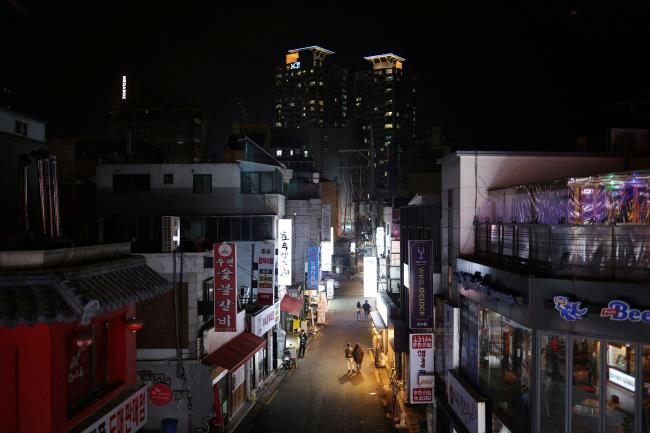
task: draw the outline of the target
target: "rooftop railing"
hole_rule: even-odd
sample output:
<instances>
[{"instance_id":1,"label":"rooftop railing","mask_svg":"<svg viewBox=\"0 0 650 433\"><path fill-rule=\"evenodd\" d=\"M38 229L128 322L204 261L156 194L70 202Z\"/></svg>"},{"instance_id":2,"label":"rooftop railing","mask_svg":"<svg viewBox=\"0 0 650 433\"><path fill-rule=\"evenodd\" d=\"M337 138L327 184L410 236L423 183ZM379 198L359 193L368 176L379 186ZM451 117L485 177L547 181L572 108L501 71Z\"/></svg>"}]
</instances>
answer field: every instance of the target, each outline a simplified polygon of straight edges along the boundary
<instances>
[{"instance_id":1,"label":"rooftop railing","mask_svg":"<svg viewBox=\"0 0 650 433\"><path fill-rule=\"evenodd\" d=\"M475 256L491 263L497 262L515 268L521 272L526 272L532 275L558 277L571 277L589 279L618 279L640 281L650 281L650 225L633 224L587 225L568 225L564 224L552 225L505 223L501 222L491 223L487 221L483 223L475 222L474 226L475 244Z\"/></svg>"}]
</instances>

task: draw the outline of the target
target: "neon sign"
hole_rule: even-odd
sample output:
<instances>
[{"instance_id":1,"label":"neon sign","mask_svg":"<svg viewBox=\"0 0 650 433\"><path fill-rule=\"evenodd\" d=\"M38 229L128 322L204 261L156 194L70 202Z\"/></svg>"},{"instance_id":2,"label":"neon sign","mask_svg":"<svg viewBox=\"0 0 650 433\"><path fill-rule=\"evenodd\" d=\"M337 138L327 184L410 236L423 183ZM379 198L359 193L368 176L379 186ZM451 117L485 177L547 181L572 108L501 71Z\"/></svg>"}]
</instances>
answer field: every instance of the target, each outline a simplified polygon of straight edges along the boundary
<instances>
[{"instance_id":1,"label":"neon sign","mask_svg":"<svg viewBox=\"0 0 650 433\"><path fill-rule=\"evenodd\" d=\"M611 320L616 321L622 321L641 322L650 324L650 310L646 310L642 311L638 309L631 308L630 304L621 300L613 300L608 303L607 307L601 308L600 317L607 317Z\"/></svg>"},{"instance_id":2,"label":"neon sign","mask_svg":"<svg viewBox=\"0 0 650 433\"><path fill-rule=\"evenodd\" d=\"M299 61L297 61L290 64L290 69L300 69L301 65L301 62Z\"/></svg>"},{"instance_id":3,"label":"neon sign","mask_svg":"<svg viewBox=\"0 0 650 433\"><path fill-rule=\"evenodd\" d=\"M581 302L579 301L572 302L565 296L555 296L553 299L555 304L555 308L560 314L563 319L567 321L574 321L582 319L586 314L589 308L585 307L580 309Z\"/></svg>"},{"instance_id":4,"label":"neon sign","mask_svg":"<svg viewBox=\"0 0 650 433\"><path fill-rule=\"evenodd\" d=\"M126 101L127 97L127 79L126 75L123 75L122 78L122 95L121 99Z\"/></svg>"}]
</instances>

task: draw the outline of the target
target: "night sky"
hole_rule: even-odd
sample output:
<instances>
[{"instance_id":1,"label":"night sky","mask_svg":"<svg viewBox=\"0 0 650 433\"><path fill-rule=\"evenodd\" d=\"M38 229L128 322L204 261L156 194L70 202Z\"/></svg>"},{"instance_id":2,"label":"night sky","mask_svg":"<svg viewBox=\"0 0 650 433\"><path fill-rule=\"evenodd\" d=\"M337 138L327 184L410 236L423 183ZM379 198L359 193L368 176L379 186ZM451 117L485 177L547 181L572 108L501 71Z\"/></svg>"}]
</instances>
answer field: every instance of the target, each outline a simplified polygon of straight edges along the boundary
<instances>
[{"instance_id":1,"label":"night sky","mask_svg":"<svg viewBox=\"0 0 650 433\"><path fill-rule=\"evenodd\" d=\"M362 56L391 51L406 58L406 67L415 71L418 81L418 121L420 127L443 126L455 141L484 147L506 145L523 149L572 146L577 134L603 135L606 127L648 126L650 106L650 38L648 10L626 1L555 1L465 2L457 0L382 3L362 1L332 2L266 2L257 6L250 2L153 2L149 1L68 3L4 0L0 7L0 34L2 38L0 85L14 90L15 106L46 121L49 136L101 135L109 106L112 80L124 69L143 78L173 101L183 103L198 102L209 122L211 147L224 140L231 122L242 118L242 104L250 121L273 121L273 68L282 63L286 49L315 44L336 51L335 59L353 71L368 67Z\"/></svg>"}]
</instances>

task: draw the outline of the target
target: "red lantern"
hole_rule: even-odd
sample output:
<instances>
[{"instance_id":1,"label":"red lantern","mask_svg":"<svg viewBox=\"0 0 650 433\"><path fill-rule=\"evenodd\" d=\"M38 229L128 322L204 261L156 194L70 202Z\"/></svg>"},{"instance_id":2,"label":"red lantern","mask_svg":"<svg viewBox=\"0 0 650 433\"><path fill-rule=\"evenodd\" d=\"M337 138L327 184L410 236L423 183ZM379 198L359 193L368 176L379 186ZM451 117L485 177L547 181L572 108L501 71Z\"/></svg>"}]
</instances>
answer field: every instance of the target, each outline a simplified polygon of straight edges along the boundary
<instances>
[{"instance_id":1,"label":"red lantern","mask_svg":"<svg viewBox=\"0 0 650 433\"><path fill-rule=\"evenodd\" d=\"M143 324L142 320L138 319L134 316L127 320L126 325L127 329L132 333L136 333L143 328L144 324Z\"/></svg>"},{"instance_id":2,"label":"red lantern","mask_svg":"<svg viewBox=\"0 0 650 433\"><path fill-rule=\"evenodd\" d=\"M93 339L91 335L87 334L78 334L78 335L74 337L74 343L76 347L80 349L84 349L88 347L93 343Z\"/></svg>"}]
</instances>

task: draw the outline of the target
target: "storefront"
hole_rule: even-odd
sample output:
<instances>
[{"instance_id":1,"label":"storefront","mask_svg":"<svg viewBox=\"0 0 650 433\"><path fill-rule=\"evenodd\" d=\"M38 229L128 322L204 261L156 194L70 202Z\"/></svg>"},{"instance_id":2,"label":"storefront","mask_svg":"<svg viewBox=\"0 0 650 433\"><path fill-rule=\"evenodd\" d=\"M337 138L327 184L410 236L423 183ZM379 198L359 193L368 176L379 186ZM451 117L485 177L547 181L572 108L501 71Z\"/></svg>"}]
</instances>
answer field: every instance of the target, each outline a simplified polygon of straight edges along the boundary
<instances>
[{"instance_id":1,"label":"storefront","mask_svg":"<svg viewBox=\"0 0 650 433\"><path fill-rule=\"evenodd\" d=\"M256 359L264 358L264 352L268 341L247 332L243 332L205 358L204 364L213 365L213 386L215 406L221 406L223 420L226 424L251 398L251 393L256 386ZM224 399L228 400L224 406ZM223 375L225 369L227 373Z\"/></svg>"},{"instance_id":2,"label":"storefront","mask_svg":"<svg viewBox=\"0 0 650 433\"><path fill-rule=\"evenodd\" d=\"M376 311L370 311L371 320L372 346L376 367L386 367L390 376L394 364L395 354L390 344L388 344L389 332L387 324L388 322L388 308L381 295L376 297Z\"/></svg>"},{"instance_id":3,"label":"storefront","mask_svg":"<svg viewBox=\"0 0 650 433\"><path fill-rule=\"evenodd\" d=\"M279 321L279 313L280 303L279 301L272 305L267 306L249 317L250 323L250 328L253 334L264 339L266 344L263 350L257 352L254 357L252 372L253 376L252 385L255 388L259 387L269 374L274 368L273 361L274 345L273 330L275 326Z\"/></svg>"},{"instance_id":4,"label":"storefront","mask_svg":"<svg viewBox=\"0 0 650 433\"><path fill-rule=\"evenodd\" d=\"M630 284L611 284L599 282L581 282L574 285L573 290L559 290L547 279L535 283L537 293L535 319L542 323L537 333L539 365L539 430L548 433L568 431L578 433L596 432L617 433L650 432L650 309L650 297L645 286Z\"/></svg>"},{"instance_id":5,"label":"storefront","mask_svg":"<svg viewBox=\"0 0 650 433\"><path fill-rule=\"evenodd\" d=\"M459 375L488 400L487 428L494 432L589 433L650 433L650 294L645 285L619 282L534 278L483 267L485 271L492 273L489 278L466 274L456 274L459 297ZM436 334L448 332L443 321L436 320ZM441 360L436 358L436 374L441 375L437 365ZM436 311L445 306L436 304Z\"/></svg>"}]
</instances>

